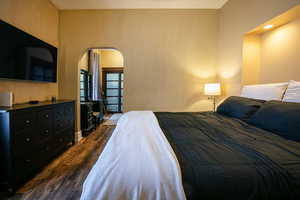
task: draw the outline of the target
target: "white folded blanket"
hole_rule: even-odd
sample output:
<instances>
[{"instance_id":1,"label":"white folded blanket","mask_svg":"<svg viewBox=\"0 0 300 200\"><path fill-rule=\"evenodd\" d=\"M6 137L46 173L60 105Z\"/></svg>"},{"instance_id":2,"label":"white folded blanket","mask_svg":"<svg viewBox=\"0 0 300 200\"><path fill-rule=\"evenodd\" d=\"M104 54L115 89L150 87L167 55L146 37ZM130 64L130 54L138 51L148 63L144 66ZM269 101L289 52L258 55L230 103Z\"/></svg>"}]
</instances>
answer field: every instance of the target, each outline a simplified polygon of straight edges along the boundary
<instances>
[{"instance_id":1,"label":"white folded blanket","mask_svg":"<svg viewBox=\"0 0 300 200\"><path fill-rule=\"evenodd\" d=\"M102 153L90 172L84 183L81 200L185 200L185 196L182 184L180 167L175 154L162 131L154 114L150 111L136 111L130 112L123 115L118 122L117 126Z\"/></svg>"}]
</instances>

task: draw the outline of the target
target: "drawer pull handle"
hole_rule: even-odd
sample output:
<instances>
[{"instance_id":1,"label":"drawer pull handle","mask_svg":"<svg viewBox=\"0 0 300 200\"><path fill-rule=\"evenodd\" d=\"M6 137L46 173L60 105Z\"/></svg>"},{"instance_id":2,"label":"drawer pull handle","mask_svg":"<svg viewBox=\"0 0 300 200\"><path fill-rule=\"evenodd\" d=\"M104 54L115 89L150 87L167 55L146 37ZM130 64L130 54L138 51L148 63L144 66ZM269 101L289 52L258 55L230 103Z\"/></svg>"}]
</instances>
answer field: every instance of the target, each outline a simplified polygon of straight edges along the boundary
<instances>
[{"instance_id":1,"label":"drawer pull handle","mask_svg":"<svg viewBox=\"0 0 300 200\"><path fill-rule=\"evenodd\" d=\"M30 142L32 140L30 138L26 138L26 142Z\"/></svg>"},{"instance_id":2,"label":"drawer pull handle","mask_svg":"<svg viewBox=\"0 0 300 200\"><path fill-rule=\"evenodd\" d=\"M26 163L30 163L32 161L30 159L26 159L25 161Z\"/></svg>"},{"instance_id":3,"label":"drawer pull handle","mask_svg":"<svg viewBox=\"0 0 300 200\"><path fill-rule=\"evenodd\" d=\"M47 114L46 113L45 118L49 118L49 115Z\"/></svg>"},{"instance_id":4,"label":"drawer pull handle","mask_svg":"<svg viewBox=\"0 0 300 200\"><path fill-rule=\"evenodd\" d=\"M26 120L26 122L25 120L26 124L30 124L30 120Z\"/></svg>"},{"instance_id":5,"label":"drawer pull handle","mask_svg":"<svg viewBox=\"0 0 300 200\"><path fill-rule=\"evenodd\" d=\"M49 130L45 130L45 133L48 134L49 132Z\"/></svg>"}]
</instances>

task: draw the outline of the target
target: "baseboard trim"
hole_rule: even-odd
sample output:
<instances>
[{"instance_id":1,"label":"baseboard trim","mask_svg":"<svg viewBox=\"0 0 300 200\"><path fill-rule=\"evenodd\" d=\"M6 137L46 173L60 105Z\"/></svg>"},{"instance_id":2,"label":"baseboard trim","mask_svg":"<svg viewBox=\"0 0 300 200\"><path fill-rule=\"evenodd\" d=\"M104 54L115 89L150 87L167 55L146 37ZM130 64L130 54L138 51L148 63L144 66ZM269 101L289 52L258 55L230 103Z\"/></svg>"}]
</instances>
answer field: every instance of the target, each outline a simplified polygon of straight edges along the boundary
<instances>
[{"instance_id":1,"label":"baseboard trim","mask_svg":"<svg viewBox=\"0 0 300 200\"><path fill-rule=\"evenodd\" d=\"M82 131L81 130L76 132L75 133L75 143L78 143L82 138Z\"/></svg>"}]
</instances>

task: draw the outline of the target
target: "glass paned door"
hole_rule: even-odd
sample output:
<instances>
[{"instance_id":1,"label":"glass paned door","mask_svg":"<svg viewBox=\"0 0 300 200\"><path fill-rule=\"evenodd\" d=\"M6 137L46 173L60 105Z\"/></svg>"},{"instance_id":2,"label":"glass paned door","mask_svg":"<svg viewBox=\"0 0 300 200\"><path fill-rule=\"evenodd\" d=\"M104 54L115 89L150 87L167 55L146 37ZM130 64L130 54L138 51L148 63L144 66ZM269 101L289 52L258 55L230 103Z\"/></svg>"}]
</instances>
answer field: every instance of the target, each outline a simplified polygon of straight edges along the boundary
<instances>
[{"instance_id":1,"label":"glass paned door","mask_svg":"<svg viewBox=\"0 0 300 200\"><path fill-rule=\"evenodd\" d=\"M104 74L104 86L105 90L104 91L106 98L106 107L108 112L112 112L113 113L118 112L122 112L123 94L123 71L105 71Z\"/></svg>"},{"instance_id":2,"label":"glass paned door","mask_svg":"<svg viewBox=\"0 0 300 200\"><path fill-rule=\"evenodd\" d=\"M90 84L89 82L90 76L88 72L84 70L81 70L80 73L80 101L85 102L83 101L88 101L89 97L89 92Z\"/></svg>"}]
</instances>

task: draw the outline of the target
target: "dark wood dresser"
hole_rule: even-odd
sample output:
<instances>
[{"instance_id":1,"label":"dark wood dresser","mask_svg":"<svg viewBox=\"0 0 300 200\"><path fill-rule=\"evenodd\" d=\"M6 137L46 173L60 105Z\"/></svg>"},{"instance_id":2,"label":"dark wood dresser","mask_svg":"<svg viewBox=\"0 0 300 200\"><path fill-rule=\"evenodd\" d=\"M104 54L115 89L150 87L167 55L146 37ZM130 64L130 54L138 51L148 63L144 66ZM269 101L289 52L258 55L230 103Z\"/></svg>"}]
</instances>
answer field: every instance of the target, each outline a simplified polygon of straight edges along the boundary
<instances>
[{"instance_id":1,"label":"dark wood dresser","mask_svg":"<svg viewBox=\"0 0 300 200\"><path fill-rule=\"evenodd\" d=\"M92 130L95 126L93 115L93 103L91 102L81 102L80 106L81 110L81 128L83 132L83 135L86 135L86 132L88 132Z\"/></svg>"},{"instance_id":2,"label":"dark wood dresser","mask_svg":"<svg viewBox=\"0 0 300 200\"><path fill-rule=\"evenodd\" d=\"M21 104L8 108L4 108L0 107L0 175L0 184L1 188L11 193L15 192L17 188L23 184L31 178L54 158L68 148L74 141L75 109L75 101L57 101L55 102L41 102L35 105L29 104Z\"/></svg>"}]
</instances>

